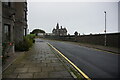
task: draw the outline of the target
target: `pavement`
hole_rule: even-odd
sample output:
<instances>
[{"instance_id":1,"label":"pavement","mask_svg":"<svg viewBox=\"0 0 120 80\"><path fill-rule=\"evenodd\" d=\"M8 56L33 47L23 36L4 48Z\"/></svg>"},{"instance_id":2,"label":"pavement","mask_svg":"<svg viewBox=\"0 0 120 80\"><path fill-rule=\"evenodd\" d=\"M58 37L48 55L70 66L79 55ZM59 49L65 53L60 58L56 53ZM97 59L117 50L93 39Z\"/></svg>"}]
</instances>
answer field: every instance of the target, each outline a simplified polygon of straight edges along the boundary
<instances>
[{"instance_id":1,"label":"pavement","mask_svg":"<svg viewBox=\"0 0 120 80\"><path fill-rule=\"evenodd\" d=\"M64 65L59 59L56 55L57 54L53 53L50 47L47 43L48 42L44 42L39 40L37 41L36 41L32 48L27 52L23 53L13 62L3 71L2 75L3 79L6 78L73 78L73 77Z\"/></svg>"},{"instance_id":2,"label":"pavement","mask_svg":"<svg viewBox=\"0 0 120 80\"><path fill-rule=\"evenodd\" d=\"M87 74L88 77L93 78L111 78L115 79L119 77L119 68L118 70L119 66L118 62L119 60L119 54L116 54L106 51L93 48L89 48L89 47L82 46L76 43L76 44L71 43L69 42L55 41L49 40L45 40L47 41L51 44L61 52L68 58L78 67L86 74Z\"/></svg>"},{"instance_id":3,"label":"pavement","mask_svg":"<svg viewBox=\"0 0 120 80\"><path fill-rule=\"evenodd\" d=\"M8 66L9 68L9 65L13 63L17 58L18 57L24 54L24 52L16 52L14 53L9 53L8 56L5 61L2 65L2 71L4 71Z\"/></svg>"}]
</instances>

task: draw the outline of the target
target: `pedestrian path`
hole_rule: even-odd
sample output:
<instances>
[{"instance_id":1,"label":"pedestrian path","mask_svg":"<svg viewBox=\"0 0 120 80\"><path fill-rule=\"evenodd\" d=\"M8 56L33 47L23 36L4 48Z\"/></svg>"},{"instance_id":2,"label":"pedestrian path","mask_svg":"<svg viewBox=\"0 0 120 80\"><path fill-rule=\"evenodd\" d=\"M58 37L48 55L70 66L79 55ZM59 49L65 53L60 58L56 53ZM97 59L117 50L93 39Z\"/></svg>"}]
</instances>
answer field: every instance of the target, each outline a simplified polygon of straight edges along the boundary
<instances>
[{"instance_id":1,"label":"pedestrian path","mask_svg":"<svg viewBox=\"0 0 120 80\"><path fill-rule=\"evenodd\" d=\"M20 57L20 59L18 59L3 72L3 78L72 78L72 77L68 71L60 61L56 55L55 56L55 52L54 54L51 49L48 45L47 42L40 41L38 40L30 50L31 51L26 52L24 56Z\"/></svg>"}]
</instances>

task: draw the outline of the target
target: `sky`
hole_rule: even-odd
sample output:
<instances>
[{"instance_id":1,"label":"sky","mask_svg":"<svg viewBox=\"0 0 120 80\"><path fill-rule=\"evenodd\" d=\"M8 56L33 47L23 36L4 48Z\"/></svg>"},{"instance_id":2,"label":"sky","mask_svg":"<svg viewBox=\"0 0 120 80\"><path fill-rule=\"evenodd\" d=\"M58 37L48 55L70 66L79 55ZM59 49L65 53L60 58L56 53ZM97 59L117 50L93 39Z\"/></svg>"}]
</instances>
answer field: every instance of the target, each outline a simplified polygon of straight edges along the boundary
<instances>
[{"instance_id":1,"label":"sky","mask_svg":"<svg viewBox=\"0 0 120 80\"><path fill-rule=\"evenodd\" d=\"M59 24L59 25L64 27L67 28L69 34L74 34L75 30L76 31L81 34L91 34L89 33L95 34L104 33L105 25L105 16L104 11L106 11L106 18L107 20L106 25L107 29L107 33L113 33L118 32L118 3L116 2L28 2L28 24L29 32L30 32L34 29L40 29L45 30L46 33L52 33L52 29L56 27L57 21Z\"/></svg>"}]
</instances>

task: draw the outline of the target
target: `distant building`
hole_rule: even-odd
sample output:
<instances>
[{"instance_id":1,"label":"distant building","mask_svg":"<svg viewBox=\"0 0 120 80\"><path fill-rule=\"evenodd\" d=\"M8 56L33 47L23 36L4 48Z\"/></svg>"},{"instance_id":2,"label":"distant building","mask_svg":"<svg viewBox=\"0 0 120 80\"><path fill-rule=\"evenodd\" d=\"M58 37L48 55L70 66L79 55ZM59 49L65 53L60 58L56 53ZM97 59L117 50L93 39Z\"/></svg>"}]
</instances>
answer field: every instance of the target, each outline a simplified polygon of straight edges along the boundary
<instances>
[{"instance_id":1,"label":"distant building","mask_svg":"<svg viewBox=\"0 0 120 80\"><path fill-rule=\"evenodd\" d=\"M42 37L44 37L45 33L37 33L37 36Z\"/></svg>"},{"instance_id":2,"label":"distant building","mask_svg":"<svg viewBox=\"0 0 120 80\"><path fill-rule=\"evenodd\" d=\"M56 29L54 28L52 31L53 35L59 36L63 36L67 35L67 29L66 28L62 28L62 25L60 29L59 27L59 24L57 22Z\"/></svg>"},{"instance_id":3,"label":"distant building","mask_svg":"<svg viewBox=\"0 0 120 80\"><path fill-rule=\"evenodd\" d=\"M45 35L49 36L53 36L53 33L45 33Z\"/></svg>"}]
</instances>

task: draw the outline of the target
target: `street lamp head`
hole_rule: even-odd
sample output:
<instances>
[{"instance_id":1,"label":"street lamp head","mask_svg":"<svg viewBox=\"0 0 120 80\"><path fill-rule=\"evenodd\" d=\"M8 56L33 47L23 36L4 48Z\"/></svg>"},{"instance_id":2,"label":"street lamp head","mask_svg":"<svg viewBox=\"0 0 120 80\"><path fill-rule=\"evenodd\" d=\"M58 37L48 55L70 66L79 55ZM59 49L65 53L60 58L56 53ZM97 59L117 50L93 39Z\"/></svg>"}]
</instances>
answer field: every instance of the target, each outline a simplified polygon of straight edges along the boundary
<instances>
[{"instance_id":1,"label":"street lamp head","mask_svg":"<svg viewBox=\"0 0 120 80\"><path fill-rule=\"evenodd\" d=\"M106 13L106 11L103 12Z\"/></svg>"}]
</instances>

